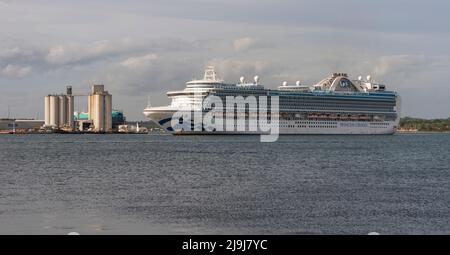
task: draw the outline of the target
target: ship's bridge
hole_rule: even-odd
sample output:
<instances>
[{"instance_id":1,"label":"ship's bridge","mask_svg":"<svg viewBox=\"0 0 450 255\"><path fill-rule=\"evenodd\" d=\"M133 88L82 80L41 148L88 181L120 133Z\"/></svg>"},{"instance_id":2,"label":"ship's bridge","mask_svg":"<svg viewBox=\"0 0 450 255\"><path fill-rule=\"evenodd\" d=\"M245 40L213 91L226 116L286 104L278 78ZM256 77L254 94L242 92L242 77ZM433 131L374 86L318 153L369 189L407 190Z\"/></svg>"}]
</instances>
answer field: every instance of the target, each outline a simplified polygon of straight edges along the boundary
<instances>
[{"instance_id":1,"label":"ship's bridge","mask_svg":"<svg viewBox=\"0 0 450 255\"><path fill-rule=\"evenodd\" d=\"M208 66L205 70L203 79L198 79L200 80L195 79L186 83L186 87L189 88L213 88L224 83L224 81L218 77L218 76L213 66Z\"/></svg>"}]
</instances>

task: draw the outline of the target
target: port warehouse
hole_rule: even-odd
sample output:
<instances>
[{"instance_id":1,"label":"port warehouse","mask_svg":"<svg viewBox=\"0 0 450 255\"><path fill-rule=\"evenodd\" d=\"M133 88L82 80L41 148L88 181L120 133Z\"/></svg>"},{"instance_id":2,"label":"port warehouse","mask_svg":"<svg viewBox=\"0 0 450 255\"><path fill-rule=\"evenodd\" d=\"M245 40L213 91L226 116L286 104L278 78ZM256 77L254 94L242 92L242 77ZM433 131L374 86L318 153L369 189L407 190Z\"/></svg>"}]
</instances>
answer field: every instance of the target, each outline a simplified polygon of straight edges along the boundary
<instances>
[{"instance_id":1,"label":"port warehouse","mask_svg":"<svg viewBox=\"0 0 450 255\"><path fill-rule=\"evenodd\" d=\"M44 125L45 121L43 120L20 119L19 119L0 119L0 131L11 131L14 129L17 131L24 131L24 132L32 130L38 130Z\"/></svg>"}]
</instances>

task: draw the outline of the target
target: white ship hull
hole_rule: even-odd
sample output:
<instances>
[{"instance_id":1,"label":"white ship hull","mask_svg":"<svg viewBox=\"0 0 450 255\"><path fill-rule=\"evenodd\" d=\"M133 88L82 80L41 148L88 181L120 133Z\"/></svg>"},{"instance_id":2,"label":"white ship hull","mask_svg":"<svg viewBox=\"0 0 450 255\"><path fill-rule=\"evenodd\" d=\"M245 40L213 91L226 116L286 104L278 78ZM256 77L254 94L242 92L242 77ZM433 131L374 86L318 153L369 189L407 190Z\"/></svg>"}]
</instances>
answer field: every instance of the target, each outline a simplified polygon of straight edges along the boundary
<instances>
[{"instance_id":1,"label":"white ship hull","mask_svg":"<svg viewBox=\"0 0 450 255\"><path fill-rule=\"evenodd\" d=\"M329 134L342 135L353 134L370 135L393 134L397 131L398 121L363 121L341 120L337 121L303 120L279 120L279 134L290 134L294 135L309 134ZM163 107L157 107L148 109L143 112L147 117L159 125L161 128L170 133L178 135L211 135L215 134L220 135L238 135L261 134L261 132L255 131L178 131L174 131L174 129L171 125L171 118L175 111L171 109L164 110ZM250 130L247 125L244 130Z\"/></svg>"}]
</instances>

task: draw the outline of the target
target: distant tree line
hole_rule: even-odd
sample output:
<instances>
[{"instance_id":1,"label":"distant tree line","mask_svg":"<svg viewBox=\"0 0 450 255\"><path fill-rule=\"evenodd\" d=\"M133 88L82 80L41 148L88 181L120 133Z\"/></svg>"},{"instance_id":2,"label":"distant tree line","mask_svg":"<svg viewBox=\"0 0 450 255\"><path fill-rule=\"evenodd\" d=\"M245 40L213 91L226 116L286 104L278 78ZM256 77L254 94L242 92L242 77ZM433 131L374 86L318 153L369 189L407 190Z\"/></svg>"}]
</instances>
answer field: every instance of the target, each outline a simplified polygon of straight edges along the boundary
<instances>
[{"instance_id":1,"label":"distant tree line","mask_svg":"<svg viewBox=\"0 0 450 255\"><path fill-rule=\"evenodd\" d=\"M425 132L443 132L450 131L450 118L444 119L423 119L417 118L405 117L400 119L400 129L405 130L415 130Z\"/></svg>"},{"instance_id":2,"label":"distant tree line","mask_svg":"<svg viewBox=\"0 0 450 255\"><path fill-rule=\"evenodd\" d=\"M403 130L419 131L426 132L450 132L450 118L444 119L424 119L408 117L405 117L400 119L400 129ZM155 122L151 121L139 121L139 125L149 128L160 128ZM136 121L127 121L128 124L136 124Z\"/></svg>"}]
</instances>

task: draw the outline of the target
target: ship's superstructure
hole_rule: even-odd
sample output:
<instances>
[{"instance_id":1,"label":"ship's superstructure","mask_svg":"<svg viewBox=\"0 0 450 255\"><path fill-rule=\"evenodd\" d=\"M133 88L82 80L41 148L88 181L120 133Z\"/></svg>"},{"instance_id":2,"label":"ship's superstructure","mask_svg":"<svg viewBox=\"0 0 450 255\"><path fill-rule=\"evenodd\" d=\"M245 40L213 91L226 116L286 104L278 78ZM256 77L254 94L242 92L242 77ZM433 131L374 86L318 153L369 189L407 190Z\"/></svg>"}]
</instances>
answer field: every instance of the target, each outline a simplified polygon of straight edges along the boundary
<instances>
[{"instance_id":1,"label":"ship's superstructure","mask_svg":"<svg viewBox=\"0 0 450 255\"><path fill-rule=\"evenodd\" d=\"M370 76L363 80L361 76L356 80L351 80L346 73L335 73L312 86L302 86L298 80L295 85L289 85L286 81L277 89L267 89L259 83L259 77L255 76L253 82L246 82L242 76L238 84L229 84L218 78L213 67L207 67L203 79L186 82L186 89L175 91L168 91L167 96L173 100L169 106L157 107L148 106L144 111L145 115L169 132L174 132L172 117L175 112L183 110L201 112L203 116L210 110L204 107L203 100L212 94L226 102L227 98L239 96L246 98L252 96L257 97L267 97L270 105L270 98L276 96L279 103L277 121L280 134L394 134L398 126L400 117L400 96L395 92L386 90L385 85L373 82ZM193 130L181 130L185 133L207 134L214 133L220 133L215 130L207 131L203 128L197 131ZM224 134L231 133L251 133L248 126L246 131L233 131L219 132ZM252 118L252 114L246 113L246 118ZM253 118L261 118L257 115Z\"/></svg>"}]
</instances>

